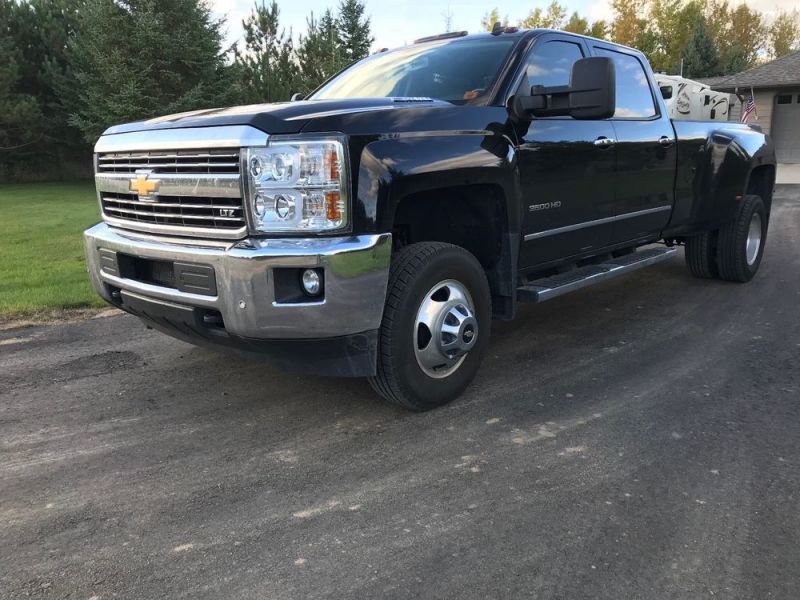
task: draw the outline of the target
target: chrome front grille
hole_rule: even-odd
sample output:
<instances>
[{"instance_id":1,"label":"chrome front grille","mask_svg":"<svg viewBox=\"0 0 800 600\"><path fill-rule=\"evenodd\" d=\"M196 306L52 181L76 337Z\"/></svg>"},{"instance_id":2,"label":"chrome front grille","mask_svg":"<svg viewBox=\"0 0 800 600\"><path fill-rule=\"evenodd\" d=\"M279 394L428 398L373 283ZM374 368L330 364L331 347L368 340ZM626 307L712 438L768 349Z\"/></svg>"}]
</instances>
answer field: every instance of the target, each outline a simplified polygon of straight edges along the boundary
<instances>
[{"instance_id":1,"label":"chrome front grille","mask_svg":"<svg viewBox=\"0 0 800 600\"><path fill-rule=\"evenodd\" d=\"M239 173L239 151L227 149L226 150L155 152L107 153L98 156L98 172L105 173L133 173L142 169L149 169L159 173L201 173L205 174L222 173Z\"/></svg>"},{"instance_id":2,"label":"chrome front grille","mask_svg":"<svg viewBox=\"0 0 800 600\"><path fill-rule=\"evenodd\" d=\"M238 239L246 234L246 217L244 209L240 171L240 153L238 149L221 149L114 152L99 153L96 157L96 183L102 211L106 221L119 227L153 233L224 239Z\"/></svg>"},{"instance_id":3,"label":"chrome front grille","mask_svg":"<svg viewBox=\"0 0 800 600\"><path fill-rule=\"evenodd\" d=\"M104 212L113 217L144 223L161 225L223 229L240 229L245 222L241 200L233 198L196 197L176 196L159 196L156 202L139 201L136 194L105 193L101 196Z\"/></svg>"}]
</instances>

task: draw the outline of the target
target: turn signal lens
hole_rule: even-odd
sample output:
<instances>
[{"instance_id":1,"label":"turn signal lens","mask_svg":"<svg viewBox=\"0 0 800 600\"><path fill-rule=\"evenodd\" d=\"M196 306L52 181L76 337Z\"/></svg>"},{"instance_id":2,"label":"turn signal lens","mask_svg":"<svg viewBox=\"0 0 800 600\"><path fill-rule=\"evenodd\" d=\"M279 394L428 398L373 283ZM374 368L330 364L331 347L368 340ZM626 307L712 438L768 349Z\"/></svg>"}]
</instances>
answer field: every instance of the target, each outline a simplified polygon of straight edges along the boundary
<instances>
[{"instance_id":1,"label":"turn signal lens","mask_svg":"<svg viewBox=\"0 0 800 600\"><path fill-rule=\"evenodd\" d=\"M329 221L340 221L342 217L341 197L339 192L328 192L326 195L326 216Z\"/></svg>"},{"instance_id":2,"label":"turn signal lens","mask_svg":"<svg viewBox=\"0 0 800 600\"><path fill-rule=\"evenodd\" d=\"M325 156L325 165L329 180L333 181L340 179L339 160L336 150L331 148L326 151Z\"/></svg>"}]
</instances>

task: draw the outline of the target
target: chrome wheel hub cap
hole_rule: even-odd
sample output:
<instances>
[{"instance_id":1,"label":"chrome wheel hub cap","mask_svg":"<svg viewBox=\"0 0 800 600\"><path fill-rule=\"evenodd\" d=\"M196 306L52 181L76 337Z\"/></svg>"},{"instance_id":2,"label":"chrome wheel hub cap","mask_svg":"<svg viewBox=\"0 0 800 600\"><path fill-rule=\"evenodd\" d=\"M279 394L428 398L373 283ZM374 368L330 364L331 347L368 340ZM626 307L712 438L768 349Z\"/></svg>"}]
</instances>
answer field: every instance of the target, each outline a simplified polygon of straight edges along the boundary
<instances>
[{"instance_id":1,"label":"chrome wheel hub cap","mask_svg":"<svg viewBox=\"0 0 800 600\"><path fill-rule=\"evenodd\" d=\"M451 374L462 364L467 354L476 344L478 337L478 326L472 299L464 285L454 280L445 280L432 287L424 297L417 312L414 328L414 348L417 361L421 369L428 375L435 378L443 378Z\"/></svg>"},{"instance_id":2,"label":"chrome wheel hub cap","mask_svg":"<svg viewBox=\"0 0 800 600\"><path fill-rule=\"evenodd\" d=\"M746 259L749 266L753 265L757 259L761 244L762 232L762 224L760 215L758 213L754 213L751 219L746 244Z\"/></svg>"}]
</instances>

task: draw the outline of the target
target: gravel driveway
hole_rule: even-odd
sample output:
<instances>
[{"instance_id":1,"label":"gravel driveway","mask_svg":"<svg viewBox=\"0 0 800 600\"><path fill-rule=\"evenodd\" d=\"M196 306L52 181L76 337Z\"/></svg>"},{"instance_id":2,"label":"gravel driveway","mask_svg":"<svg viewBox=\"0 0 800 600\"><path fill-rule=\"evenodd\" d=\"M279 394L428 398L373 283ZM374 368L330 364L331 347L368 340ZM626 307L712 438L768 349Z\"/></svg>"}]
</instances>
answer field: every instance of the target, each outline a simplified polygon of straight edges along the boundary
<instances>
[{"instance_id":1,"label":"gravel driveway","mask_svg":"<svg viewBox=\"0 0 800 600\"><path fill-rule=\"evenodd\" d=\"M414 415L381 403L364 381L286 375L266 365L193 347L145 329L134 317L122 316L0 332L0 597L5 598L427 598L608 598L720 598L800 598L800 186L778 187L768 245L760 274L748 285L692 280L681 257L540 306L523 306L516 322L496 324L488 356L475 383L461 399L440 410Z\"/></svg>"}]
</instances>

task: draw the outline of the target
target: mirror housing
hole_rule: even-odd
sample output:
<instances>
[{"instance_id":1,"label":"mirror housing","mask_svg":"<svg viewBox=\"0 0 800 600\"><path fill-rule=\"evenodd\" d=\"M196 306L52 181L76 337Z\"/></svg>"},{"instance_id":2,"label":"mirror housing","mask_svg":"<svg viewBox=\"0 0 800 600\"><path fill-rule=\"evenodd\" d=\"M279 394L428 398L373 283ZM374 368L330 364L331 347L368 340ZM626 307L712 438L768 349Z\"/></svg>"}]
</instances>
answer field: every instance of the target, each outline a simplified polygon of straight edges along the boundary
<instances>
[{"instance_id":1,"label":"mirror housing","mask_svg":"<svg viewBox=\"0 0 800 600\"><path fill-rule=\"evenodd\" d=\"M305 99L305 95L302 94L302 93L296 92L291 95L290 101L292 102L301 101Z\"/></svg>"},{"instance_id":2,"label":"mirror housing","mask_svg":"<svg viewBox=\"0 0 800 600\"><path fill-rule=\"evenodd\" d=\"M569 85L548 87L540 86L532 86L530 96L518 95L514 97L511 110L518 119L525 120L531 117L570 116L579 120L596 120L609 118L614 115L616 103L615 67L613 61L606 57L589 57L578 60L573 64Z\"/></svg>"},{"instance_id":3,"label":"mirror housing","mask_svg":"<svg viewBox=\"0 0 800 600\"><path fill-rule=\"evenodd\" d=\"M670 85L666 85L664 86L660 86L660 91L663 99L667 100L672 98L673 92L673 87Z\"/></svg>"}]
</instances>

